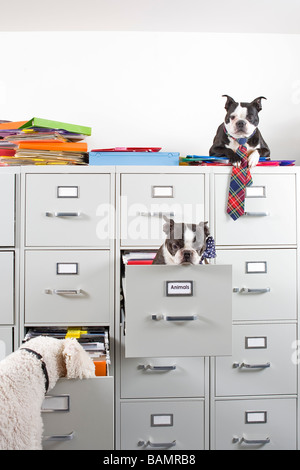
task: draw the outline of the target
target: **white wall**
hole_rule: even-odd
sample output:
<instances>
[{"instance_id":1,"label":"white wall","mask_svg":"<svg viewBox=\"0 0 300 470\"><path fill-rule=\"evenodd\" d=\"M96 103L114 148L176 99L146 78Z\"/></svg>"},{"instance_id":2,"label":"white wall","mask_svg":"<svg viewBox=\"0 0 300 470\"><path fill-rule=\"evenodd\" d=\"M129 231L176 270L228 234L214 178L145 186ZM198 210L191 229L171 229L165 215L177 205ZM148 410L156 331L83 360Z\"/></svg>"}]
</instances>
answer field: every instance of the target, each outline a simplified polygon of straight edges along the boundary
<instances>
[{"instance_id":1,"label":"white wall","mask_svg":"<svg viewBox=\"0 0 300 470\"><path fill-rule=\"evenodd\" d=\"M180 151L182 155L191 154L207 154L217 127L223 119L225 99L220 96L227 93L238 101L250 101L258 96L266 96L261 114L260 130L271 148L272 158L291 158L300 160L300 35L185 33L122 32L2 32L0 36L2 46L0 84L0 119L23 120L36 116L92 126L92 137L87 139L90 148L117 146L162 146L164 151Z\"/></svg>"}]
</instances>

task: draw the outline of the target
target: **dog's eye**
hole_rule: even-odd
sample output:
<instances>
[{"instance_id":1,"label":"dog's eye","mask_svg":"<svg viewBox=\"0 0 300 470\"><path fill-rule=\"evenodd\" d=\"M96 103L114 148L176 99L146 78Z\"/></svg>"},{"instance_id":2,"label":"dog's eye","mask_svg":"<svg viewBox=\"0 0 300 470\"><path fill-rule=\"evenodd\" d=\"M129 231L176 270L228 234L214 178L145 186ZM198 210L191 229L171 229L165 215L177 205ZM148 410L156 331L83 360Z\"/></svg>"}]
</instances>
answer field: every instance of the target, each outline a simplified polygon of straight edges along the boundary
<instances>
[{"instance_id":1,"label":"dog's eye","mask_svg":"<svg viewBox=\"0 0 300 470\"><path fill-rule=\"evenodd\" d=\"M230 116L230 119L233 120L235 119L235 116Z\"/></svg>"},{"instance_id":2,"label":"dog's eye","mask_svg":"<svg viewBox=\"0 0 300 470\"><path fill-rule=\"evenodd\" d=\"M178 249L178 245L175 243L172 244L172 249L175 250L177 250Z\"/></svg>"}]
</instances>

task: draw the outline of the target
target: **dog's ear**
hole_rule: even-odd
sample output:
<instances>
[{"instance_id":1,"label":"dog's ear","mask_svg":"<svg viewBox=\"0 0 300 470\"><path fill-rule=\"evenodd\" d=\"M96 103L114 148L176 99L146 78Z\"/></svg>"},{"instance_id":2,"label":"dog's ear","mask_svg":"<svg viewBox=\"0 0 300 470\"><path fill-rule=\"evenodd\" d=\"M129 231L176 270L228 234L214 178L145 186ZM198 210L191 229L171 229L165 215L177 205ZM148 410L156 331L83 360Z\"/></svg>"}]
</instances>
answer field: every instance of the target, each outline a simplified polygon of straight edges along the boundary
<instances>
[{"instance_id":1,"label":"dog's ear","mask_svg":"<svg viewBox=\"0 0 300 470\"><path fill-rule=\"evenodd\" d=\"M166 223L163 226L163 230L166 234L168 238L170 238L170 234L173 229L174 231L174 220L169 218L165 216L163 216L164 219Z\"/></svg>"},{"instance_id":2,"label":"dog's ear","mask_svg":"<svg viewBox=\"0 0 300 470\"><path fill-rule=\"evenodd\" d=\"M227 97L227 102L226 100L225 107L225 108L227 112L231 104L235 103L237 104L233 98L228 95L222 95L222 97Z\"/></svg>"},{"instance_id":3,"label":"dog's ear","mask_svg":"<svg viewBox=\"0 0 300 470\"><path fill-rule=\"evenodd\" d=\"M93 362L88 354L78 342L75 338L69 338L64 340L64 345L62 353L65 364L66 370L66 377L69 379L76 379L91 378L95 376L95 367Z\"/></svg>"},{"instance_id":4,"label":"dog's ear","mask_svg":"<svg viewBox=\"0 0 300 470\"><path fill-rule=\"evenodd\" d=\"M261 99L268 99L262 96L260 97L259 97L253 100L251 104L257 108L258 112L261 111L262 108Z\"/></svg>"},{"instance_id":5,"label":"dog's ear","mask_svg":"<svg viewBox=\"0 0 300 470\"><path fill-rule=\"evenodd\" d=\"M208 221L204 221L206 222L200 222L199 225L203 228L205 236L206 237L210 235L210 231L208 225Z\"/></svg>"}]
</instances>

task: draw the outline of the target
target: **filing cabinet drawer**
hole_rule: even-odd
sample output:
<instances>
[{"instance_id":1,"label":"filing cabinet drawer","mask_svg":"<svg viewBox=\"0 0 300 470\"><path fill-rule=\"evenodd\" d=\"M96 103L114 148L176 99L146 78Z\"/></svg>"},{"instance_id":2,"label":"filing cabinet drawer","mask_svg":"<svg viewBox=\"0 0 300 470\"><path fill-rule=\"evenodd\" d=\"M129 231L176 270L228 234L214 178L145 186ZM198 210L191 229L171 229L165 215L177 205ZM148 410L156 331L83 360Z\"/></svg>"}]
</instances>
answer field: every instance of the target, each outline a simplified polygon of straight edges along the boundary
<instances>
[{"instance_id":1,"label":"filing cabinet drawer","mask_svg":"<svg viewBox=\"0 0 300 470\"><path fill-rule=\"evenodd\" d=\"M233 221L226 211L230 178L230 175L219 174L215 175L215 238L217 245L232 245L236 246L247 245L253 245L296 244L296 204L295 175L289 174L256 174L252 171L253 185L247 189L245 203L245 211L249 215L244 215L236 221Z\"/></svg>"},{"instance_id":2,"label":"filing cabinet drawer","mask_svg":"<svg viewBox=\"0 0 300 470\"><path fill-rule=\"evenodd\" d=\"M11 327L7 327L1 326L0 329L0 361L3 359L13 351L13 330Z\"/></svg>"},{"instance_id":3,"label":"filing cabinet drawer","mask_svg":"<svg viewBox=\"0 0 300 470\"><path fill-rule=\"evenodd\" d=\"M254 325L233 325L233 353L231 358L216 358L216 396L261 395L284 394L297 394L297 365L292 356L294 350L292 348L297 338L296 325L292 324L258 324Z\"/></svg>"},{"instance_id":4,"label":"filing cabinet drawer","mask_svg":"<svg viewBox=\"0 0 300 470\"><path fill-rule=\"evenodd\" d=\"M92 379L74 380L60 379L57 384L47 395L43 403L42 410L42 415L44 424L43 443L43 449L48 450L113 450L113 434L113 377L104 377Z\"/></svg>"},{"instance_id":5,"label":"filing cabinet drawer","mask_svg":"<svg viewBox=\"0 0 300 470\"><path fill-rule=\"evenodd\" d=\"M216 434L215 440L216 446L216 450L241 450L245 449L262 450L296 450L296 419L297 415L296 406L296 399L281 399L280 399L217 401L216 404L215 430Z\"/></svg>"},{"instance_id":6,"label":"filing cabinet drawer","mask_svg":"<svg viewBox=\"0 0 300 470\"><path fill-rule=\"evenodd\" d=\"M48 323L56 323L60 324L69 323L81 324L92 323L109 323L111 304L111 271L110 252L105 250L80 250L73 251L61 250L44 251L27 251L25 255L25 322L33 324Z\"/></svg>"},{"instance_id":7,"label":"filing cabinet drawer","mask_svg":"<svg viewBox=\"0 0 300 470\"><path fill-rule=\"evenodd\" d=\"M187 401L145 401L121 403L121 450L169 450L173 451L182 449L187 450L200 450L204 449L204 400L191 400Z\"/></svg>"},{"instance_id":8,"label":"filing cabinet drawer","mask_svg":"<svg viewBox=\"0 0 300 470\"><path fill-rule=\"evenodd\" d=\"M217 250L217 264L232 264L233 284L233 320L263 320L296 319L297 313L297 273L296 269L297 253L295 249L271 249L259 250Z\"/></svg>"},{"instance_id":9,"label":"filing cabinet drawer","mask_svg":"<svg viewBox=\"0 0 300 470\"><path fill-rule=\"evenodd\" d=\"M121 176L121 242L122 246L156 246L161 245L164 238L163 225L164 224L163 215L174 218L175 222L198 223L204 220L205 215L204 210L204 196L205 192L204 183L204 175L146 174L126 174Z\"/></svg>"},{"instance_id":10,"label":"filing cabinet drawer","mask_svg":"<svg viewBox=\"0 0 300 470\"><path fill-rule=\"evenodd\" d=\"M14 246L15 242L15 237L14 235L15 229L15 175L14 174L0 174L0 217L1 221L0 226L0 246L7 247Z\"/></svg>"},{"instance_id":11,"label":"filing cabinet drawer","mask_svg":"<svg viewBox=\"0 0 300 470\"><path fill-rule=\"evenodd\" d=\"M121 398L160 398L199 397L204 396L204 358L197 357L181 358L183 357L157 358L125 358L124 347L122 343L121 370Z\"/></svg>"},{"instance_id":12,"label":"filing cabinet drawer","mask_svg":"<svg viewBox=\"0 0 300 470\"><path fill-rule=\"evenodd\" d=\"M26 246L76 246L80 247L93 246L108 247L111 234L111 213L109 209L110 199L110 175L106 174L28 174L26 178Z\"/></svg>"},{"instance_id":13,"label":"filing cabinet drawer","mask_svg":"<svg viewBox=\"0 0 300 470\"><path fill-rule=\"evenodd\" d=\"M14 323L14 253L9 251L0 252L0 324L5 324L9 325Z\"/></svg>"},{"instance_id":14,"label":"filing cabinet drawer","mask_svg":"<svg viewBox=\"0 0 300 470\"><path fill-rule=\"evenodd\" d=\"M148 266L127 266L125 276L125 322L126 327L125 344L125 357L159 357L231 355L231 329L232 318L231 311L232 289L231 266L200 265L194 266L179 266L152 265Z\"/></svg>"}]
</instances>

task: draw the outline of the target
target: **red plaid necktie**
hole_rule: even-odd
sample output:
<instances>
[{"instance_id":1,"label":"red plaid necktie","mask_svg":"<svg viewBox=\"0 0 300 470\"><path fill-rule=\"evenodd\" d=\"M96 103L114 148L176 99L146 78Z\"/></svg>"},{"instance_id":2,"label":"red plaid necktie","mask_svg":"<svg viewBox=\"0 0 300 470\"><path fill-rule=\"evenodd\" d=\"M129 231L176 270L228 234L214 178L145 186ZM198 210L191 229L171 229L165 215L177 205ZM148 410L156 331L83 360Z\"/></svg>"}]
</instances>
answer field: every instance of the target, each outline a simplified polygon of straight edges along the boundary
<instances>
[{"instance_id":1,"label":"red plaid necktie","mask_svg":"<svg viewBox=\"0 0 300 470\"><path fill-rule=\"evenodd\" d=\"M240 167L233 166L231 176L229 192L228 197L227 212L232 218L234 220L238 219L240 216L244 215L244 207L246 187L253 184L252 177L250 171L248 167L247 154L247 149L245 145L247 138L243 138L239 139L236 139L239 144L239 146L236 152L241 158L241 163Z\"/></svg>"}]
</instances>

